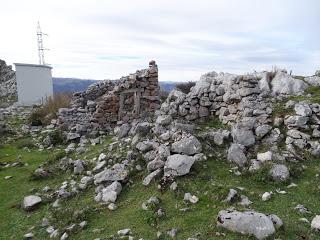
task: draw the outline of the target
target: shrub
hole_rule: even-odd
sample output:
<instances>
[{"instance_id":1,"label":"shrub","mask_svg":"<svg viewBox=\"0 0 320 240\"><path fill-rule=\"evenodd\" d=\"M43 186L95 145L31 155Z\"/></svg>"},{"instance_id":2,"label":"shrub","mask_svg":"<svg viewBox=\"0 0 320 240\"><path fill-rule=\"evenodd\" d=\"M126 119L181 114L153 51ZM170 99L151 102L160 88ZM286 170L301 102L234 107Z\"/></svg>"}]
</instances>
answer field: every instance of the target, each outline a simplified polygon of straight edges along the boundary
<instances>
[{"instance_id":1,"label":"shrub","mask_svg":"<svg viewBox=\"0 0 320 240\"><path fill-rule=\"evenodd\" d=\"M51 139L51 143L54 145L56 145L64 143L64 141L61 131L57 130L55 131L54 131L50 133L49 134L49 135Z\"/></svg>"},{"instance_id":2,"label":"shrub","mask_svg":"<svg viewBox=\"0 0 320 240\"><path fill-rule=\"evenodd\" d=\"M64 94L55 94L53 98L51 97L41 106L36 108L31 114L29 120L30 124L34 126L46 125L50 124L51 120L57 117L57 113L59 109L59 108L63 108L68 106L70 103L72 95L70 94L62 93Z\"/></svg>"},{"instance_id":3,"label":"shrub","mask_svg":"<svg viewBox=\"0 0 320 240\"><path fill-rule=\"evenodd\" d=\"M177 87L175 88L181 91L186 94L188 94L193 86L195 86L196 83L191 81L187 82L179 83L175 86Z\"/></svg>"},{"instance_id":4,"label":"shrub","mask_svg":"<svg viewBox=\"0 0 320 240\"><path fill-rule=\"evenodd\" d=\"M31 139L21 139L17 141L17 148L22 149L26 147L30 149L33 148L35 148L35 146Z\"/></svg>"}]
</instances>

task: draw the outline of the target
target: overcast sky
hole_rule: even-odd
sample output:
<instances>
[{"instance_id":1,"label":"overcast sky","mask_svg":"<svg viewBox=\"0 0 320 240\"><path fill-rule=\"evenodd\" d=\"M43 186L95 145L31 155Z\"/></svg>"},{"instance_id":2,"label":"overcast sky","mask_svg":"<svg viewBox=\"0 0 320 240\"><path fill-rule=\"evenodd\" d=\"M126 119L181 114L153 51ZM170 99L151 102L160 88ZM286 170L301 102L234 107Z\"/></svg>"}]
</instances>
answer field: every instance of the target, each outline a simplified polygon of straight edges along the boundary
<instances>
[{"instance_id":1,"label":"overcast sky","mask_svg":"<svg viewBox=\"0 0 320 240\"><path fill-rule=\"evenodd\" d=\"M49 34L43 43L51 50L45 53L46 61L53 66L53 75L58 77L73 77L97 79L114 79L148 66L148 61L154 59L158 63L161 81L186 81L199 79L200 75L210 71L241 73L270 69L275 66L292 70L294 74L312 75L320 66L320 0L158 0L108 0L101 1L87 0L19 0L0 0L0 59L6 60L10 65L14 62L38 63L36 35L37 20L40 21L43 31Z\"/></svg>"}]
</instances>

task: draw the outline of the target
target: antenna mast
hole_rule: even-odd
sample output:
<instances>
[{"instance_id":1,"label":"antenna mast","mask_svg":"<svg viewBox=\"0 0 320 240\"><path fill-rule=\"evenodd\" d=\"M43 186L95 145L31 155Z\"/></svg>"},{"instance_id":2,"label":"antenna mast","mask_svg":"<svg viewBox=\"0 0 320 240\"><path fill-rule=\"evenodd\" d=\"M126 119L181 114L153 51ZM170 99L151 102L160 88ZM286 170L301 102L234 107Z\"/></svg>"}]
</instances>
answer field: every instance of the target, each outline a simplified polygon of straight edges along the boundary
<instances>
[{"instance_id":1,"label":"antenna mast","mask_svg":"<svg viewBox=\"0 0 320 240\"><path fill-rule=\"evenodd\" d=\"M43 36L48 36L48 35L42 32L41 29L39 21L38 20L37 33L37 38L38 48L39 64L41 65L45 65L44 52L45 50L49 50L50 49L45 49L43 46Z\"/></svg>"}]
</instances>

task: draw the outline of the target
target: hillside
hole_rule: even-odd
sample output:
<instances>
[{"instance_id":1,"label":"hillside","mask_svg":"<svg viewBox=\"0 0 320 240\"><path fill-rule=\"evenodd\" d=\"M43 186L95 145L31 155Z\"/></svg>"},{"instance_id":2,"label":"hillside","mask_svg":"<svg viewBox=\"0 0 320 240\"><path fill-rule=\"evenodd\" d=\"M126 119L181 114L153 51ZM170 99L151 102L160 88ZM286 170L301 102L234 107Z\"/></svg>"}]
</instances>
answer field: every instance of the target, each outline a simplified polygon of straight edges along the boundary
<instances>
[{"instance_id":1,"label":"hillside","mask_svg":"<svg viewBox=\"0 0 320 240\"><path fill-rule=\"evenodd\" d=\"M31 126L30 119L42 119L36 109L13 107L0 110L0 209L3 219L0 229L1 239L19 239L23 238L44 239L179 239L319 239L320 221L320 210L318 180L320 172L320 76L298 77L289 75L285 70L240 75L212 72L204 74L188 94L173 90L165 100L159 103L158 67L152 60L147 68L127 76L116 82L97 82L84 91L74 96L68 108L60 109L49 125Z\"/></svg>"}]
</instances>

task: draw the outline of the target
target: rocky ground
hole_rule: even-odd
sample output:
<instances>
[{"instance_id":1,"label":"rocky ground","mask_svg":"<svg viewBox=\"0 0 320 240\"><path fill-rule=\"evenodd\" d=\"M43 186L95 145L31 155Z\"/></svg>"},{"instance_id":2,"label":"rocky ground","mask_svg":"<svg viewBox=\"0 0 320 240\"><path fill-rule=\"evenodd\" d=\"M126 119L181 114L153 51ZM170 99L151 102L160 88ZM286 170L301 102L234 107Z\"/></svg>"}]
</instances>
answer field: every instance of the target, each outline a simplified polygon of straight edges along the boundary
<instances>
[{"instance_id":1,"label":"rocky ground","mask_svg":"<svg viewBox=\"0 0 320 240\"><path fill-rule=\"evenodd\" d=\"M58 120L53 120L49 126L31 126L28 121L32 109L17 107L4 108L0 110L0 210L3 220L0 227L0 236L5 239L190 239L318 239L320 227L319 179L320 147L320 79L317 75L302 78L288 75L284 70L276 72L240 75L209 73L204 75L189 94L173 90L153 118L135 120L129 123L119 122L109 132L101 131L93 135L83 135L77 131L81 126L61 131Z\"/></svg>"},{"instance_id":2,"label":"rocky ground","mask_svg":"<svg viewBox=\"0 0 320 240\"><path fill-rule=\"evenodd\" d=\"M12 69L12 66L7 65L6 62L0 59L0 107L5 107L9 106L14 102L17 100L17 87L15 73Z\"/></svg>"}]
</instances>

